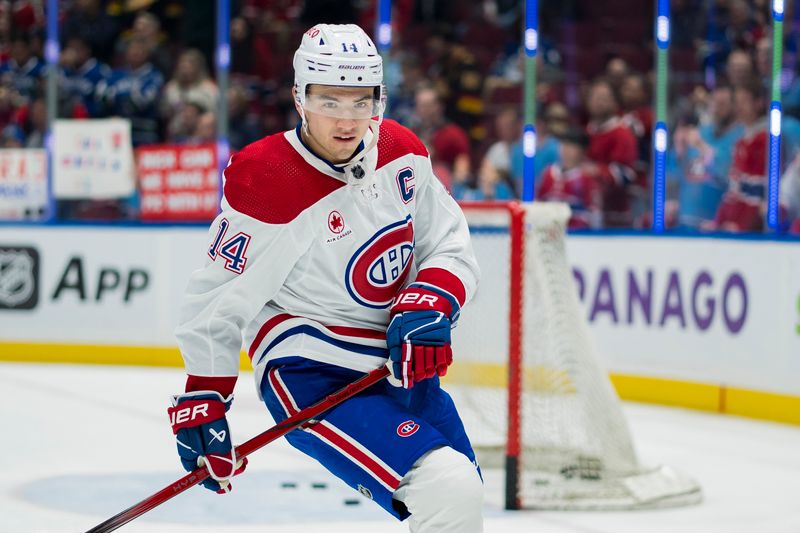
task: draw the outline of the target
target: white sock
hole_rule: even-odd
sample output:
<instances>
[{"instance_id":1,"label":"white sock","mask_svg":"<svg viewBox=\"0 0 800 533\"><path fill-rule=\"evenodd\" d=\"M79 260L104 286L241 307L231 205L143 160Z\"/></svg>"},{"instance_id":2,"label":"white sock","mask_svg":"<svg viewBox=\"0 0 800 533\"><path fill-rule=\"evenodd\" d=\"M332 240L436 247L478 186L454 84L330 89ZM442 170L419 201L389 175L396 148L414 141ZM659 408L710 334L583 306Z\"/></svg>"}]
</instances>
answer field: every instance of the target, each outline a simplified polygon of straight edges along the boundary
<instances>
[{"instance_id":1,"label":"white sock","mask_svg":"<svg viewBox=\"0 0 800 533\"><path fill-rule=\"evenodd\" d=\"M411 533L483 533L482 507L483 503L483 485L475 467L464 455L449 447L442 447L433 450L422 456L413 466L403 479L394 494L394 498L403 502L411 514L409 521L409 529Z\"/></svg>"}]
</instances>

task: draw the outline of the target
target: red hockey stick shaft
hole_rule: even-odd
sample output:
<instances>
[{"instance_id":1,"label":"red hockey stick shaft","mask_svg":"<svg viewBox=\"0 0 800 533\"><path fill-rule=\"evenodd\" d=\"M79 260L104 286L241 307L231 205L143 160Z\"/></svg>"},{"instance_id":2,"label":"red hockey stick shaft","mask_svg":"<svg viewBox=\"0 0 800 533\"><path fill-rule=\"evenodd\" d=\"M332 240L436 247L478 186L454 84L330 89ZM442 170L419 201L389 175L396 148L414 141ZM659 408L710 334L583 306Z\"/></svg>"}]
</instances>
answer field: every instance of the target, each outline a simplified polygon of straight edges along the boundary
<instances>
[{"instance_id":1,"label":"red hockey stick shaft","mask_svg":"<svg viewBox=\"0 0 800 533\"><path fill-rule=\"evenodd\" d=\"M331 408L371 386L389 375L390 371L384 366L374 370L350 384L324 398L318 402L302 410L240 445L236 447L236 458L243 458L300 426L312 420ZM87 533L104 533L113 531L195 485L200 483L210 476L206 466L191 472L154 494L87 531Z\"/></svg>"}]
</instances>

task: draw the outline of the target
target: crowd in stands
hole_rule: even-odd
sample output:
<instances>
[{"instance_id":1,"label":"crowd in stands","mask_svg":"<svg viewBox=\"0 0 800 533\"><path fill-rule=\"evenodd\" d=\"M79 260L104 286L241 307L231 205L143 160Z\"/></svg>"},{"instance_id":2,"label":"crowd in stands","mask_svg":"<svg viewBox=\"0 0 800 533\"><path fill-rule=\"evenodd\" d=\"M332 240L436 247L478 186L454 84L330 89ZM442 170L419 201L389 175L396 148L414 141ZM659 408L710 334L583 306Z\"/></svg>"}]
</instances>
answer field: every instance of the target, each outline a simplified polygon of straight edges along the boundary
<instances>
[{"instance_id":1,"label":"crowd in stands","mask_svg":"<svg viewBox=\"0 0 800 533\"><path fill-rule=\"evenodd\" d=\"M291 95L292 56L302 33L314 22L355 23L374 28L376 0L241 0L232 2L230 85L221 95L213 74L215 22L214 2L179 2L175 0L66 0L59 3L58 117L79 119L117 116L131 119L133 145L214 143L220 97L227 100L230 148L237 150L261 137L293 127L297 120ZM650 225L654 63L652 36L653 2L567 0L542 4L536 90L537 144L535 173L537 199L569 202L573 212L571 229L644 228ZM386 116L412 128L428 147L436 174L458 200L509 200L521 196L523 159L521 142L525 56L520 44L523 4L517 1L449 2L445 0L394 0L393 5L393 45L384 62L389 98ZM769 0L673 0L670 76L667 225L689 231L764 231L767 178L767 109L772 80L772 33ZM43 1L0 0L0 148L43 147L46 127ZM800 35L787 23L783 34L785 57L781 88L784 110L781 203L781 228L800 234L800 82L797 72ZM793 16L787 2L787 21Z\"/></svg>"}]
</instances>

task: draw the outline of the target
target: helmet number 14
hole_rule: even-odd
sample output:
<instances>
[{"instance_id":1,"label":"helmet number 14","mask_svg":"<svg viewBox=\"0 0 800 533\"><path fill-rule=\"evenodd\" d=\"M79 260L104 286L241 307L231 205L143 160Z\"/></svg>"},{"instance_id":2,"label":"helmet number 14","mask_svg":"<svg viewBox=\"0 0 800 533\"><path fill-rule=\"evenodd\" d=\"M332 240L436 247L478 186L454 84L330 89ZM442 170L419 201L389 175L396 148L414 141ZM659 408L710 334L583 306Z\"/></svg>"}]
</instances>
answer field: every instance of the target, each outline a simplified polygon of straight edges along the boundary
<instances>
[{"instance_id":1,"label":"helmet number 14","mask_svg":"<svg viewBox=\"0 0 800 533\"><path fill-rule=\"evenodd\" d=\"M355 43L350 43L348 47L348 44L343 42L342 44L343 52L347 52L351 51L357 53L358 53L358 49Z\"/></svg>"}]
</instances>

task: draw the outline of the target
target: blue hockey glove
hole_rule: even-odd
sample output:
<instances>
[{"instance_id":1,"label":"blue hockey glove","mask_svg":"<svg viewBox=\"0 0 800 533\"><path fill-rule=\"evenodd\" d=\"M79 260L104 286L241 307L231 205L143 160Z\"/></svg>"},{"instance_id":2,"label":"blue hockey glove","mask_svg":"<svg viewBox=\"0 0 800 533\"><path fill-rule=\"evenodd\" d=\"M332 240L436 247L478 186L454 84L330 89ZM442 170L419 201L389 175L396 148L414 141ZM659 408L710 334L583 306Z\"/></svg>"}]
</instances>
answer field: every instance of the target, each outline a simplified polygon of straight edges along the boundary
<instances>
[{"instance_id":1,"label":"blue hockey glove","mask_svg":"<svg viewBox=\"0 0 800 533\"><path fill-rule=\"evenodd\" d=\"M230 492L232 487L229 482L230 478L244 471L248 462L246 458L237 462L227 421L225 415L232 402L232 395L225 399L217 391L196 391L174 396L172 400L173 406L167 409L173 431L176 437L178 451L182 464L187 471L192 471L201 466L206 466L211 476L202 483L203 486L220 494Z\"/></svg>"},{"instance_id":2,"label":"blue hockey glove","mask_svg":"<svg viewBox=\"0 0 800 533\"><path fill-rule=\"evenodd\" d=\"M418 382L436 375L444 376L453 360L450 335L454 306L451 300L437 291L412 285L398 294L390 310L391 321L387 329L387 344L389 349L391 369L397 384L410 389Z\"/></svg>"}]
</instances>

